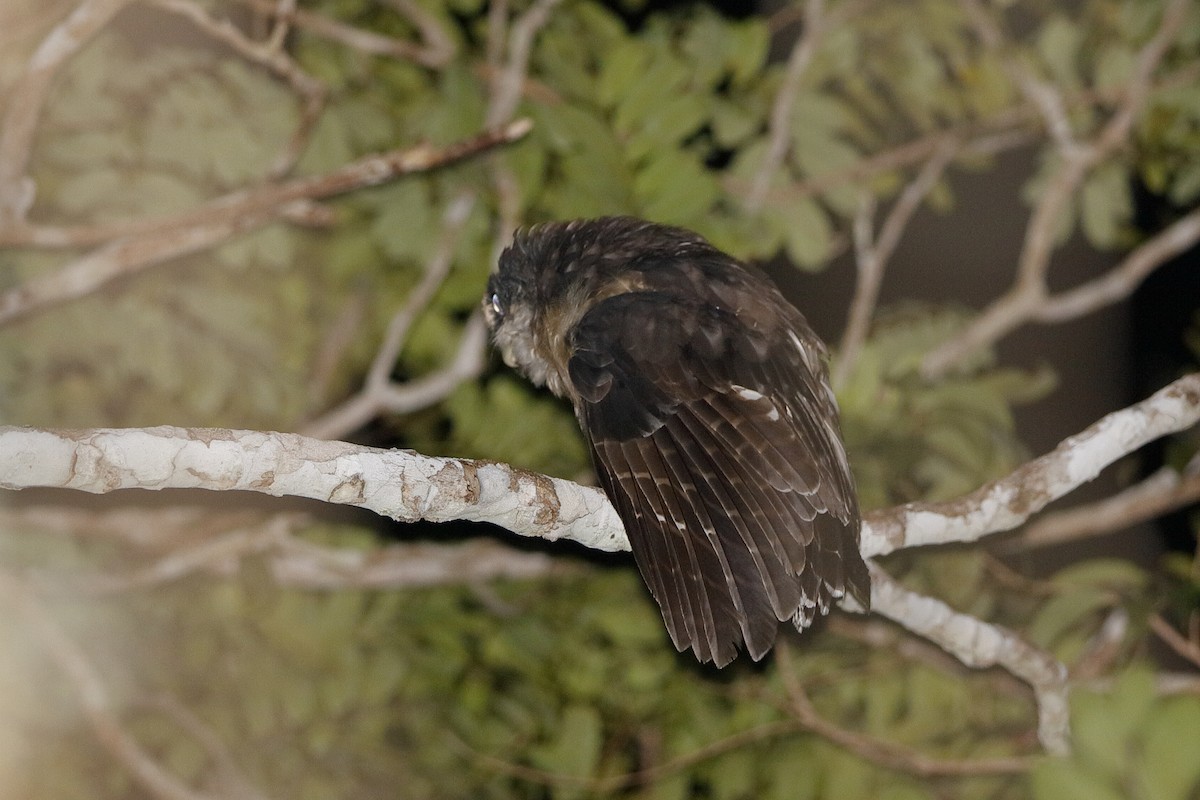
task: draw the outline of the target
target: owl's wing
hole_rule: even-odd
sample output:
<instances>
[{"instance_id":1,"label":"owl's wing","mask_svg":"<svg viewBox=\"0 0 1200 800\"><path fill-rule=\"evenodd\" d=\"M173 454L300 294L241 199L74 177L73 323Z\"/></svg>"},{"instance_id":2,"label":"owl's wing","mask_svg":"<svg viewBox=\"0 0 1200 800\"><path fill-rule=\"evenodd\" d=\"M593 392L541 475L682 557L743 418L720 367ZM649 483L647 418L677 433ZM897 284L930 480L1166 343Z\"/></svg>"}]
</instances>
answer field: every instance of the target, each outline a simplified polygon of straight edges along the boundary
<instances>
[{"instance_id":1,"label":"owl's wing","mask_svg":"<svg viewBox=\"0 0 1200 800\"><path fill-rule=\"evenodd\" d=\"M596 304L572 332L573 355L568 365L579 417L589 436L600 481L625 523L639 569L658 603L675 646L721 666L733 660L741 643L757 661L773 646L779 622L793 617L801 628L848 590L865 605L869 600L869 579L858 549L859 516L850 472L837 428L836 405L824 379L821 345L798 314L779 298L779 311L791 327L773 333L748 329L732 314L710 304L652 292L620 294Z\"/></svg>"}]
</instances>

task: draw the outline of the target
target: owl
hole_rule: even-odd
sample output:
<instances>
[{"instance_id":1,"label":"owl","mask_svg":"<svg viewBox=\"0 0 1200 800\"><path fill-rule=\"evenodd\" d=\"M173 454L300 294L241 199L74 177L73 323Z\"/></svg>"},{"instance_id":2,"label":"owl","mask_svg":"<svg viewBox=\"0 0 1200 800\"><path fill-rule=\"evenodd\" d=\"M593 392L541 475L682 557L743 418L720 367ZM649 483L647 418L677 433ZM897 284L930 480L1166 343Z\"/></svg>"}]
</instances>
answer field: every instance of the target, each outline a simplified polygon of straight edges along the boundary
<instances>
[{"instance_id":1,"label":"owl","mask_svg":"<svg viewBox=\"0 0 1200 800\"><path fill-rule=\"evenodd\" d=\"M689 231L626 216L547 223L520 232L502 255L482 303L495 344L508 365L571 402L590 449L599 482L624 523L637 566L658 606L675 647L719 667L730 663L743 648L757 661L771 649L784 620L802 630L847 592L865 608L870 604L870 579L859 549L860 518L852 476L841 437L836 402L828 381L825 347L800 314L766 277Z\"/></svg>"}]
</instances>

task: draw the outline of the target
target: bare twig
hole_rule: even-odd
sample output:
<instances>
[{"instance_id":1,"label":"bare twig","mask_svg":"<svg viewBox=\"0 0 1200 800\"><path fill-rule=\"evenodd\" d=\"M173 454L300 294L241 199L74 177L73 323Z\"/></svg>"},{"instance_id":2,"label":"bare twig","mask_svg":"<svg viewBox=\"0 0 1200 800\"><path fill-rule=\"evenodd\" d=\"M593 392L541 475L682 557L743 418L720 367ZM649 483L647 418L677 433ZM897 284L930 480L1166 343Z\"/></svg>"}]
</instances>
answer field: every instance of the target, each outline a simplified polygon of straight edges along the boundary
<instances>
[{"instance_id":1,"label":"bare twig","mask_svg":"<svg viewBox=\"0 0 1200 800\"><path fill-rule=\"evenodd\" d=\"M1165 642L1175 652L1180 656L1200 668L1200 644L1190 640L1181 634L1160 614L1153 614L1149 620L1150 626L1157 636Z\"/></svg>"},{"instance_id":2,"label":"bare twig","mask_svg":"<svg viewBox=\"0 0 1200 800\"><path fill-rule=\"evenodd\" d=\"M430 30L436 29L436 38L419 44L386 36L369 30L352 26L321 14L301 8L296 8L286 12L286 17L297 27L365 53L414 62L430 68L441 68L452 60L456 52L454 44L434 21L430 20ZM262 13L275 14L277 8L275 0L239 0ZM425 36L428 31L414 19L410 19L420 35ZM404 9L397 7L402 14Z\"/></svg>"},{"instance_id":3,"label":"bare twig","mask_svg":"<svg viewBox=\"0 0 1200 800\"><path fill-rule=\"evenodd\" d=\"M367 383L369 388L386 386L401 351L408 332L420 313L426 308L449 273L460 235L475 204L474 194L464 194L451 201L444 214L441 237L435 254L427 266L423 278L412 291L402 307L397 311L390 322L383 342L368 372Z\"/></svg>"},{"instance_id":4,"label":"bare twig","mask_svg":"<svg viewBox=\"0 0 1200 800\"><path fill-rule=\"evenodd\" d=\"M0 293L0 324L10 322L34 311L86 295L112 280L168 259L209 247L235 234L256 228L286 212L288 206L298 201L322 198L369 186L378 185L408 174L432 170L523 137L531 127L529 121L522 119L441 148L426 145L372 155L318 176L305 177L230 194L195 210L164 219L139 221L126 236L55 272Z\"/></svg>"},{"instance_id":5,"label":"bare twig","mask_svg":"<svg viewBox=\"0 0 1200 800\"><path fill-rule=\"evenodd\" d=\"M274 578L279 584L310 589L373 588L407 588L470 583L499 579L528 579L568 573L573 569L548 553L519 551L495 541L480 540L451 545L429 544L411 544L389 545L378 550L335 549L309 544L299 539L290 538L271 553L268 564Z\"/></svg>"},{"instance_id":6,"label":"bare twig","mask_svg":"<svg viewBox=\"0 0 1200 800\"><path fill-rule=\"evenodd\" d=\"M357 429L380 413L405 414L424 408L442 400L463 382L479 375L485 364L486 326L480 314L476 313L468 320L454 358L448 365L434 372L404 383L388 382L366 388L343 404L302 426L303 434L319 438L334 438Z\"/></svg>"},{"instance_id":7,"label":"bare twig","mask_svg":"<svg viewBox=\"0 0 1200 800\"><path fill-rule=\"evenodd\" d=\"M1142 243L1124 258L1121 263L1100 277L1074 288L1046 298L1037 310L1034 318L1040 322L1059 322L1075 319L1126 298L1158 267L1195 246L1200 240L1200 208L1192 211Z\"/></svg>"},{"instance_id":8,"label":"bare twig","mask_svg":"<svg viewBox=\"0 0 1200 800\"><path fill-rule=\"evenodd\" d=\"M535 0L537 1L512 24L508 40L508 57L504 68L497 77L492 88L492 94L485 122L488 127L503 125L514 116L522 95L522 89L536 35L549 20L550 14L562 0Z\"/></svg>"},{"instance_id":9,"label":"bare twig","mask_svg":"<svg viewBox=\"0 0 1200 800\"><path fill-rule=\"evenodd\" d=\"M1038 735L1043 745L1050 753L1063 754L1069 750L1069 709L1067 703L1067 670L1061 663L1009 631L955 611L939 600L917 594L903 587L879 568L870 563L872 578L872 611L888 618L941 647L970 667L981 668L1000 666L1027 682L1034 691L1038 713Z\"/></svg>"},{"instance_id":10,"label":"bare twig","mask_svg":"<svg viewBox=\"0 0 1200 800\"><path fill-rule=\"evenodd\" d=\"M541 785L579 787L597 794L607 794L626 789L650 785L690 767L707 761L724 753L790 735L803 730L803 725L797 719L785 719L767 723L735 733L700 747L691 752L654 766L632 772L602 777L582 776L557 773L507 761L476 750L460 740L459 745L484 768Z\"/></svg>"},{"instance_id":11,"label":"bare twig","mask_svg":"<svg viewBox=\"0 0 1200 800\"><path fill-rule=\"evenodd\" d=\"M799 680L792 665L790 649L786 642L779 642L775 649L781 676L789 698L791 711L806 729L868 762L887 768L923 777L1025 773L1033 764L1032 759L1020 757L976 759L944 759L932 757L914 749L889 742L839 726L819 714Z\"/></svg>"},{"instance_id":12,"label":"bare twig","mask_svg":"<svg viewBox=\"0 0 1200 800\"><path fill-rule=\"evenodd\" d=\"M277 0L273 14L274 21L265 42L266 47L272 51L282 51L292 27L292 18L297 6L297 0Z\"/></svg>"},{"instance_id":13,"label":"bare twig","mask_svg":"<svg viewBox=\"0 0 1200 800\"><path fill-rule=\"evenodd\" d=\"M84 590L100 594L125 592L171 582L200 571L212 571L227 575L236 570L242 558L255 553L261 553L278 546L288 538L292 530L308 517L298 514L278 514L246 526L238 526L207 539L196 545L174 549L152 564L128 574L101 574L83 580Z\"/></svg>"},{"instance_id":14,"label":"bare twig","mask_svg":"<svg viewBox=\"0 0 1200 800\"><path fill-rule=\"evenodd\" d=\"M945 169L958 151L959 142L948 136L935 150L924 166L900 194L889 213L876 240L873 230L874 196L866 192L854 225L854 238L858 279L848 315L848 319L832 374L832 380L835 388L844 385L852 371L867 335L878 298L885 269L913 215L921 203L944 173Z\"/></svg>"},{"instance_id":15,"label":"bare twig","mask_svg":"<svg viewBox=\"0 0 1200 800\"><path fill-rule=\"evenodd\" d=\"M27 63L25 71L9 91L6 100L6 109L0 119L0 230L23 221L34 199L35 187L26 171L37 126L51 83L59 68L76 53L131 0L83 0L67 17L47 35Z\"/></svg>"},{"instance_id":16,"label":"bare twig","mask_svg":"<svg viewBox=\"0 0 1200 800\"><path fill-rule=\"evenodd\" d=\"M448 65L457 56L457 46L454 39L450 36L433 14L413 0L389 0L389 4L415 27L422 41L422 47L412 58L425 66L438 67Z\"/></svg>"},{"instance_id":17,"label":"bare twig","mask_svg":"<svg viewBox=\"0 0 1200 800\"><path fill-rule=\"evenodd\" d=\"M24 582L10 575L0 574L0 591L9 605L21 614L54 661L67 677L78 698L85 717L102 747L133 776L146 792L163 800L212 800L210 796L188 787L153 759L123 727L102 677L83 651L67 634L34 593Z\"/></svg>"},{"instance_id":18,"label":"bare twig","mask_svg":"<svg viewBox=\"0 0 1200 800\"><path fill-rule=\"evenodd\" d=\"M241 216L209 222L201 222L172 231L161 231L134 237L118 239L52 272L36 276L24 284L0 292L0 326L49 307L87 296L115 280L179 257L201 251L270 222L282 209L258 209Z\"/></svg>"},{"instance_id":19,"label":"bare twig","mask_svg":"<svg viewBox=\"0 0 1200 800\"><path fill-rule=\"evenodd\" d=\"M164 10L186 18L207 34L232 49L244 58L265 67L286 80L303 99L300 122L296 131L267 171L268 177L277 178L288 173L302 155L310 134L324 106L328 92L326 86L306 73L280 46L287 27L285 17L279 17L270 37L262 43L251 40L229 21L214 18L203 8L190 0L153 0L153 4ZM281 4L294 4L296 0L280 0ZM281 5L280 10L286 12L286 5Z\"/></svg>"},{"instance_id":20,"label":"bare twig","mask_svg":"<svg viewBox=\"0 0 1200 800\"><path fill-rule=\"evenodd\" d=\"M745 203L748 210L754 213L762 208L771 179L777 175L787 154L792 130L792 113L802 77L815 54L825 27L823 0L808 0L805 5L803 31L790 52L783 82L775 97L768 123L769 138L767 151L760 166L752 179Z\"/></svg>"},{"instance_id":21,"label":"bare twig","mask_svg":"<svg viewBox=\"0 0 1200 800\"><path fill-rule=\"evenodd\" d=\"M1200 500L1200 475L1183 476L1166 466L1144 480L1101 501L1049 514L1026 527L1019 535L1005 544L1005 550L1023 550L1112 533L1151 519Z\"/></svg>"}]
</instances>

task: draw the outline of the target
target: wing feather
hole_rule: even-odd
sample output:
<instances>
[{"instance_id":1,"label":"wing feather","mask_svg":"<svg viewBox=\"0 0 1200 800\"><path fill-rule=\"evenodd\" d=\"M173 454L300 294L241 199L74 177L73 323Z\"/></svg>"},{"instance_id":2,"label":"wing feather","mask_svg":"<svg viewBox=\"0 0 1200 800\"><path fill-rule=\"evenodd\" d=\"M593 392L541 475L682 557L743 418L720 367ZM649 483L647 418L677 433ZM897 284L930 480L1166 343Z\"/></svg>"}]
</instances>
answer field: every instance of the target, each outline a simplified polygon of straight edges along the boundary
<instances>
[{"instance_id":1,"label":"wing feather","mask_svg":"<svg viewBox=\"0 0 1200 800\"><path fill-rule=\"evenodd\" d=\"M742 644L758 660L774 643L779 622L790 618L804 626L846 591L869 596L869 582L857 550L859 520L852 481L836 427L836 411L819 362L820 344L815 355L803 351L803 337L816 338L804 327L799 335L747 328L734 313L686 298L641 291L611 296L592 307L572 332L573 355L569 367L577 413L590 439L600 480L626 525L636 560L678 650L692 648L700 659L724 665ZM779 319L795 324L787 307L779 309Z\"/></svg>"}]
</instances>

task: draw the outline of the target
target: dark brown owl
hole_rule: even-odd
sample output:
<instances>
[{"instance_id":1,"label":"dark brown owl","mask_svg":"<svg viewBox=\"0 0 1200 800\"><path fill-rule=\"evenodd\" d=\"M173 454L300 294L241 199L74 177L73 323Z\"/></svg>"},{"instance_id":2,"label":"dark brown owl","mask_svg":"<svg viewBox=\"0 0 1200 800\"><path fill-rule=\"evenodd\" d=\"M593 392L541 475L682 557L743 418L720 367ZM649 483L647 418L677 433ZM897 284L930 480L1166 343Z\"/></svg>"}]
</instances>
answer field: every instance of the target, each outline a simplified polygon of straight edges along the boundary
<instances>
[{"instance_id":1,"label":"dark brown owl","mask_svg":"<svg viewBox=\"0 0 1200 800\"><path fill-rule=\"evenodd\" d=\"M848 591L863 607L869 604L870 580L858 547L860 520L852 478L840 436L836 402L828 384L824 347L803 318L765 277L690 232L624 216L539 225L520 233L502 256L484 301L484 312L506 363L571 402L589 443L601 484L623 520L638 565L679 651L690 647L701 661L727 665L743 645L756 661L773 646L780 622L790 619L801 629Z\"/></svg>"}]
</instances>

